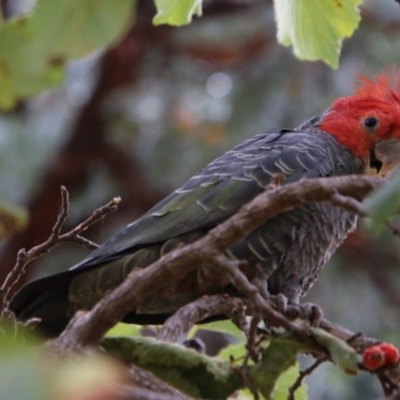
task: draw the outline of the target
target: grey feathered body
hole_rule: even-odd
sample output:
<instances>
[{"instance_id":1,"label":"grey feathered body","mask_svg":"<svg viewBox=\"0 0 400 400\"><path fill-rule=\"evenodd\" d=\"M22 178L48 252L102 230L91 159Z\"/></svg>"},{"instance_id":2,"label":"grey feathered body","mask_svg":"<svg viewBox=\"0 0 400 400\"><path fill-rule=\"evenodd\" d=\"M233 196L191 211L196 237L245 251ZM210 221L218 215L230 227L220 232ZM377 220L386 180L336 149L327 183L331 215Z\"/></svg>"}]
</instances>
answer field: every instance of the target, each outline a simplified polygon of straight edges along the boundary
<instances>
[{"instance_id":1,"label":"grey feathered body","mask_svg":"<svg viewBox=\"0 0 400 400\"><path fill-rule=\"evenodd\" d=\"M255 136L215 160L139 219L115 235L71 270L29 283L14 298L12 307L22 319L34 316L43 317L42 328L52 333L60 329L77 309L89 308L109 290L118 285L132 269L145 267L178 245L195 240L239 210L241 206L252 199L266 188L275 174L282 173L286 176L285 183L294 182L303 179L363 173L363 163L348 150L340 145L332 136L318 130L319 117L315 117L295 130L275 130ZM308 291L320 271L356 224L356 216L327 202L310 204L282 213L271 219L227 252L230 257L247 260L248 264L246 272L250 280L263 281L271 294L282 293L295 302ZM164 288L156 288L144 301L142 307L126 316L127 321L139 323L159 323L183 305L205 294L223 293L230 290L229 280L212 273L212 265L206 265L187 275L184 279ZM49 305L56 289L63 297Z\"/></svg>"}]
</instances>

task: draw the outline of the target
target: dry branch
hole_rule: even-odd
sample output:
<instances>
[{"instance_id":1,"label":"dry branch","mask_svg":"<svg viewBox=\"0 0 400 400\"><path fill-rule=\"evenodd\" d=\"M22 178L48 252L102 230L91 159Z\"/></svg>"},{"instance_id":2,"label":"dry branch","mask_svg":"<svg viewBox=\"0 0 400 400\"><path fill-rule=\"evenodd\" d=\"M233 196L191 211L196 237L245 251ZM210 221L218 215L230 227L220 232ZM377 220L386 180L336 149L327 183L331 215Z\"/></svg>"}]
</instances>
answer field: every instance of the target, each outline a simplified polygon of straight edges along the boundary
<instances>
[{"instance_id":1,"label":"dry branch","mask_svg":"<svg viewBox=\"0 0 400 400\"><path fill-rule=\"evenodd\" d=\"M188 396L184 394L164 381L160 379L150 372L134 365L129 365L128 372L130 380L134 386L126 386L125 392L132 395L132 399L136 399L151 400L155 399L160 400L191 400Z\"/></svg>"},{"instance_id":2,"label":"dry branch","mask_svg":"<svg viewBox=\"0 0 400 400\"><path fill-rule=\"evenodd\" d=\"M75 350L85 346L97 344L106 332L130 311L138 307L149 292L159 285L163 285L171 279L176 280L202 264L209 263L230 274L241 293L246 294L261 310L264 317L297 333L306 339L303 332L279 313L272 309L263 299L254 285L250 284L245 276L236 268L237 262L229 260L222 255L230 246L241 239L276 214L313 201L334 201L337 205L354 211L354 201L349 202L348 198L360 201L374 189L383 185L382 179L363 176L346 176L340 177L306 180L274 188L266 191L247 204L235 215L209 232L206 236L195 242L170 252L145 269L133 271L121 285L106 296L89 312L76 314L64 332L50 346L55 350L62 351Z\"/></svg>"},{"instance_id":3,"label":"dry branch","mask_svg":"<svg viewBox=\"0 0 400 400\"><path fill-rule=\"evenodd\" d=\"M181 308L164 323L157 337L160 340L172 342L176 342L182 334L188 331L194 325L200 321L213 316L223 315L233 320L237 320L238 315L245 307L243 299L221 295L215 295L201 298ZM247 320L240 318L240 322L238 322L239 328L245 332L247 329L246 325Z\"/></svg>"},{"instance_id":4,"label":"dry branch","mask_svg":"<svg viewBox=\"0 0 400 400\"><path fill-rule=\"evenodd\" d=\"M142 388L137 386L132 386L126 385L120 388L113 398L113 400L191 400L186 396L182 396L178 397L177 395L171 395L163 393L156 392Z\"/></svg>"},{"instance_id":5,"label":"dry branch","mask_svg":"<svg viewBox=\"0 0 400 400\"><path fill-rule=\"evenodd\" d=\"M115 212L121 200L119 197L115 197L107 204L95 210L90 217L67 233L61 234L61 230L65 222L69 215L69 197L68 192L63 185L61 188L61 210L59 214L50 236L45 242L32 248L28 251L22 249L18 252L16 264L7 276L3 284L0 289L0 308L2 317L6 308L9 292L25 271L26 266L34 260L50 252L55 247L65 243L76 243L91 249L96 249L98 245L83 237L81 235L88 227L101 220L110 212Z\"/></svg>"},{"instance_id":6,"label":"dry branch","mask_svg":"<svg viewBox=\"0 0 400 400\"><path fill-rule=\"evenodd\" d=\"M392 235L399 236L400 238L400 227L398 226L394 223L393 222L388 220L385 224L389 230L394 234Z\"/></svg>"},{"instance_id":7,"label":"dry branch","mask_svg":"<svg viewBox=\"0 0 400 400\"><path fill-rule=\"evenodd\" d=\"M267 190L242 208L239 212L197 241L172 251L145 269L134 270L120 286L106 296L89 312L78 311L62 334L56 339L45 346L53 354L64 354L97 344L107 330L122 319L125 314L141 305L148 292L173 280L179 279L190 271L203 264L213 265L217 274L225 274L244 297L240 299L221 295L202 298L181 308L166 322L159 335L159 339L175 341L178 336L199 321L212 316L223 314L232 319L246 334L248 339L246 359L257 358L259 342L257 324L248 325L245 315L252 315L254 320L266 320L273 326L281 326L294 333L312 348L318 358L329 359L329 352L308 334L306 325L291 322L296 306L288 306L286 315L275 309L277 303L275 299L260 292L260 288L250 282L241 270L245 262L228 259L223 254L231 245L240 240L267 220L280 213L302 205L308 202L327 201L363 216L367 215L360 201L374 189L383 185L383 181L375 178L360 176L341 177L306 180L281 186L278 177ZM30 257L35 257L46 252L62 242L71 241L84 245L85 241L80 235L88 226L102 218L107 212L114 211L120 200L116 198L106 206L94 212L92 217L66 234L60 235L61 228L68 215L68 193L62 188L63 203L62 208L49 240L26 253ZM320 322L320 327L341 339L349 342L359 352L378 341L352 332L323 319ZM379 372L378 376L384 384L385 394L390 394L397 390L400 379L400 370L397 366ZM21 263L26 261L25 254L20 253ZM143 393L144 396L153 397L151 392ZM14 275L9 278L10 283L19 273ZM302 374L296 386L301 384ZM6 282L3 287L7 288Z\"/></svg>"}]
</instances>

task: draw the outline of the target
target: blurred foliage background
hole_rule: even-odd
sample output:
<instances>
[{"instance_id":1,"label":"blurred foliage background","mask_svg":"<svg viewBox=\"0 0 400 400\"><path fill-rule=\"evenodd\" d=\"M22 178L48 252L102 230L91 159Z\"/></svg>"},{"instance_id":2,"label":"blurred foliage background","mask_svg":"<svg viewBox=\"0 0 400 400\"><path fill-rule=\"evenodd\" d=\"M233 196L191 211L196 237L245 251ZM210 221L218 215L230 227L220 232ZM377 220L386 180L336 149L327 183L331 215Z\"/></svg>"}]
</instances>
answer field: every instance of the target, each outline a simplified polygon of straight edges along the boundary
<instances>
[{"instance_id":1,"label":"blurred foliage background","mask_svg":"<svg viewBox=\"0 0 400 400\"><path fill-rule=\"evenodd\" d=\"M203 17L184 27L152 26L155 7L150 0L138 0L129 25L115 45L68 64L63 84L17 104L11 111L0 113L0 184L2 201L26 208L30 218L26 228L1 243L0 252L2 281L13 266L18 249L31 247L48 237L58 211L60 186L65 185L70 192L72 215L68 223L72 226L89 215L97 207L118 195L124 199L119 211L91 229L87 236L100 243L144 212L215 157L254 134L277 127L293 127L326 109L335 98L350 94L356 74L372 76L387 66L400 64L400 7L395 1L367 0L362 7L362 21L354 36L345 42L338 70L334 71L321 62L301 62L294 57L291 50L278 45L272 3L262 0L204 0ZM400 275L397 270L400 259L399 240L386 231L374 237L361 221L357 232L352 234L324 271L305 300L321 305L327 319L351 329L399 345ZM330 364L318 369L309 380L309 398L317 400L375 398L381 393L377 383L365 373L353 378L344 376ZM71 245L56 249L44 260L32 265L24 278L28 279L69 268L86 254L86 250ZM14 15L30 8L32 0L0 0L4 16Z\"/></svg>"}]
</instances>

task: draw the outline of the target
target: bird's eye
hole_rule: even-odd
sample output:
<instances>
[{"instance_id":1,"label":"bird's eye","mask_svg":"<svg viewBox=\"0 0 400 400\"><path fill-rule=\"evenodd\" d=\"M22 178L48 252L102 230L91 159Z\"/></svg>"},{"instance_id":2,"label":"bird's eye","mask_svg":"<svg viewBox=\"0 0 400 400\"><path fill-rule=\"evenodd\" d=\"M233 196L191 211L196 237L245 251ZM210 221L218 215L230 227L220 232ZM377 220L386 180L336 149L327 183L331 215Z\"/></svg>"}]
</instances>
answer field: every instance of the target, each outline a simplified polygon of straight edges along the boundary
<instances>
[{"instance_id":1,"label":"bird's eye","mask_svg":"<svg viewBox=\"0 0 400 400\"><path fill-rule=\"evenodd\" d=\"M378 119L374 117L368 117L364 119L363 123L366 128L370 131L374 131L378 125Z\"/></svg>"}]
</instances>

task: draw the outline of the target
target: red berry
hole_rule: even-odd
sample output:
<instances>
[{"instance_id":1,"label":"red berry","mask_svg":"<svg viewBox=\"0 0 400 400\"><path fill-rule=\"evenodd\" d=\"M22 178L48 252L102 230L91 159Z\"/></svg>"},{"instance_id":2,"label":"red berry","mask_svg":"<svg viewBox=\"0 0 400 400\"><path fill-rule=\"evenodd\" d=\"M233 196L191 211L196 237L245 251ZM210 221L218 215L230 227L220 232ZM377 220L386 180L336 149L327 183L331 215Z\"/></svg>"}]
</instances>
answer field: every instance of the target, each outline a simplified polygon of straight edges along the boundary
<instances>
[{"instance_id":1,"label":"red berry","mask_svg":"<svg viewBox=\"0 0 400 400\"><path fill-rule=\"evenodd\" d=\"M393 345L389 343L383 343L379 345L379 346L381 350L384 354L385 362L386 365L391 365L397 363L399 360L399 350Z\"/></svg>"},{"instance_id":2,"label":"red berry","mask_svg":"<svg viewBox=\"0 0 400 400\"><path fill-rule=\"evenodd\" d=\"M375 345L377 346L372 346L366 349L363 354L363 366L369 370L375 370L381 367L385 364L385 355L384 351L382 351L379 345Z\"/></svg>"}]
</instances>

